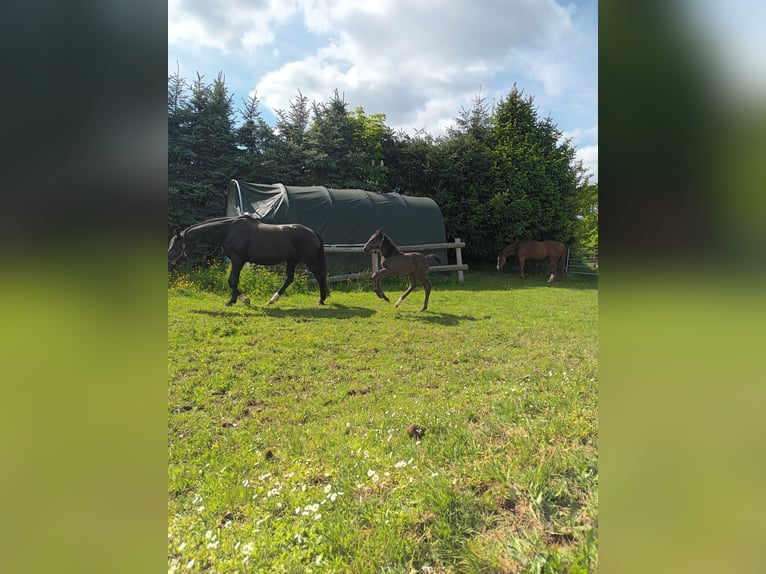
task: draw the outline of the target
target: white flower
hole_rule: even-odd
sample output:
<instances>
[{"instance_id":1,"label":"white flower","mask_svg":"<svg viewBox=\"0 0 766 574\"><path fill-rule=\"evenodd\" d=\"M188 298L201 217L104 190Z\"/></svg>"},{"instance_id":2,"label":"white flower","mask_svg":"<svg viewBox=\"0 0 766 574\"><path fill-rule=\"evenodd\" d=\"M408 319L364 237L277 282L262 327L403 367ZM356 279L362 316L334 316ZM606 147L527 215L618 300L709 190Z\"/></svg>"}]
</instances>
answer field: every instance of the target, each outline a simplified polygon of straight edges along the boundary
<instances>
[{"instance_id":1,"label":"white flower","mask_svg":"<svg viewBox=\"0 0 766 574\"><path fill-rule=\"evenodd\" d=\"M371 477L376 474L376 471L371 469L367 471L367 476L370 477Z\"/></svg>"},{"instance_id":2,"label":"white flower","mask_svg":"<svg viewBox=\"0 0 766 574\"><path fill-rule=\"evenodd\" d=\"M374 482L378 482L380 479L379 475L375 474L371 477L371 480Z\"/></svg>"},{"instance_id":3,"label":"white flower","mask_svg":"<svg viewBox=\"0 0 766 574\"><path fill-rule=\"evenodd\" d=\"M194 566L195 560L196 559L191 559L186 565L186 569L190 569Z\"/></svg>"},{"instance_id":4,"label":"white flower","mask_svg":"<svg viewBox=\"0 0 766 574\"><path fill-rule=\"evenodd\" d=\"M402 460L403 461L399 461L393 466L396 468L402 468L406 466L407 464L408 463Z\"/></svg>"},{"instance_id":5,"label":"white flower","mask_svg":"<svg viewBox=\"0 0 766 574\"><path fill-rule=\"evenodd\" d=\"M337 497L337 493L333 493L328 496L330 496L330 500L333 502L335 501Z\"/></svg>"},{"instance_id":6,"label":"white flower","mask_svg":"<svg viewBox=\"0 0 766 574\"><path fill-rule=\"evenodd\" d=\"M254 547L254 542L252 541L245 544L242 548L242 554L248 555L248 556L253 553Z\"/></svg>"},{"instance_id":7,"label":"white flower","mask_svg":"<svg viewBox=\"0 0 766 574\"><path fill-rule=\"evenodd\" d=\"M318 520L321 519L322 515L321 513L318 513L314 515L314 520Z\"/></svg>"},{"instance_id":8,"label":"white flower","mask_svg":"<svg viewBox=\"0 0 766 574\"><path fill-rule=\"evenodd\" d=\"M213 537L213 533L212 530L207 530L205 534L205 538L208 540L209 540Z\"/></svg>"},{"instance_id":9,"label":"white flower","mask_svg":"<svg viewBox=\"0 0 766 574\"><path fill-rule=\"evenodd\" d=\"M325 494L326 493L328 493L332 490L332 486L331 484L327 484L324 489Z\"/></svg>"}]
</instances>

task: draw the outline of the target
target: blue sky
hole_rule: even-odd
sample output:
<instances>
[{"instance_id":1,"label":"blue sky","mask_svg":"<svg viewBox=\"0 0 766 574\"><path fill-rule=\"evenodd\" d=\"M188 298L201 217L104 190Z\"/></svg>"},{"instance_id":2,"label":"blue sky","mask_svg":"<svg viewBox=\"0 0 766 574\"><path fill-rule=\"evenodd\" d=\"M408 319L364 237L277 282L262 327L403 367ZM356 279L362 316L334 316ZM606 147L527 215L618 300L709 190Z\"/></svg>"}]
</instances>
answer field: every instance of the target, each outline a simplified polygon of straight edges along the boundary
<instances>
[{"instance_id":1,"label":"blue sky","mask_svg":"<svg viewBox=\"0 0 766 574\"><path fill-rule=\"evenodd\" d=\"M168 73L194 80L199 72L209 82L222 72L237 109L252 93L257 93L265 120L273 125L273 110L286 109L301 91L311 101L328 101L336 88L352 109L361 106L367 114L385 113L387 126L411 132L421 128L434 135L442 134L464 108L469 110L479 92L489 104L506 96L515 83L527 95L533 96L541 119L549 115L571 141L590 176L590 182L598 182L598 138L597 1L557 2L553 0L369 0L168 0Z\"/></svg>"}]
</instances>

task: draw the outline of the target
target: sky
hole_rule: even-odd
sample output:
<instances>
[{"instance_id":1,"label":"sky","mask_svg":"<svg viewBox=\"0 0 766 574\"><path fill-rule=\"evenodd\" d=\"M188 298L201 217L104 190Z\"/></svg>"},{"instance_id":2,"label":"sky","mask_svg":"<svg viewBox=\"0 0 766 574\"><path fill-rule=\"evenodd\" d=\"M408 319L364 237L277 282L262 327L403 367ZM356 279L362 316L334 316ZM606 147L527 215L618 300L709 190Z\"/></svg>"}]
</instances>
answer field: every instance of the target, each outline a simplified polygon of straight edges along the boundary
<instances>
[{"instance_id":1,"label":"sky","mask_svg":"<svg viewBox=\"0 0 766 574\"><path fill-rule=\"evenodd\" d=\"M193 82L199 73L210 83L222 72L229 93L234 96L234 109L244 109L244 101L256 93L264 119L273 126L275 110L287 109L300 92L311 101L328 102L336 89L352 110L361 106L367 115L385 114L387 126L411 133L421 129L435 136L443 134L464 109L470 110L479 96L489 105L504 99L515 85L527 96L533 96L539 119L550 117L575 149L592 183L598 182L598 75L597 0L556 1L550 0L228 0L168 0L168 75L177 74Z\"/></svg>"}]
</instances>

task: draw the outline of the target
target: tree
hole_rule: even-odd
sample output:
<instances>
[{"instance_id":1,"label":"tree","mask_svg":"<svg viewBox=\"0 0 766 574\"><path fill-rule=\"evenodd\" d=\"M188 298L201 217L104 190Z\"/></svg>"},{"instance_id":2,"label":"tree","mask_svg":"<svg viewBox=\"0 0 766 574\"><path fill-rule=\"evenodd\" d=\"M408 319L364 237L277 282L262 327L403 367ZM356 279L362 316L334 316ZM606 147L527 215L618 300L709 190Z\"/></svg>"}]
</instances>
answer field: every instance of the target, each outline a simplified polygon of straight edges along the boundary
<instances>
[{"instance_id":1,"label":"tree","mask_svg":"<svg viewBox=\"0 0 766 574\"><path fill-rule=\"evenodd\" d=\"M310 112L307 98L299 90L297 99L291 101L287 111L280 109L275 111L276 119L276 134L275 147L277 155L281 160L277 181L280 181L287 185L311 185L309 167L310 161L307 143L307 132L310 121Z\"/></svg>"},{"instance_id":2,"label":"tree","mask_svg":"<svg viewBox=\"0 0 766 574\"><path fill-rule=\"evenodd\" d=\"M574 149L550 118L539 120L532 96L526 97L515 87L496 107L491 139L493 177L495 189L491 202L496 236L495 248L512 239L554 239L566 242L571 242L575 218L575 195L585 173L580 162L576 161Z\"/></svg>"},{"instance_id":3,"label":"tree","mask_svg":"<svg viewBox=\"0 0 766 574\"><path fill-rule=\"evenodd\" d=\"M240 165L237 176L247 181L264 182L279 181L279 160L276 154L276 137L271 128L263 119L260 109L260 102L256 94L244 101L243 123L236 131L236 144L242 152L239 157Z\"/></svg>"},{"instance_id":4,"label":"tree","mask_svg":"<svg viewBox=\"0 0 766 574\"><path fill-rule=\"evenodd\" d=\"M390 149L392 141L391 130L385 124L386 115L382 114L374 114L367 116L362 107L356 107L352 119L354 124L355 142L359 153L358 157L360 161L355 174L355 187L377 192L383 192L392 191L388 183L390 170L385 160L385 149Z\"/></svg>"},{"instance_id":5,"label":"tree","mask_svg":"<svg viewBox=\"0 0 766 574\"><path fill-rule=\"evenodd\" d=\"M169 233L205 219L223 215L225 211L226 188L237 167L237 158L239 151L235 144L232 102L225 85L224 75L220 74L212 84L206 84L200 74L190 88L191 94L186 96L186 82L176 74L169 79L169 96L168 109L169 135L168 228Z\"/></svg>"},{"instance_id":6,"label":"tree","mask_svg":"<svg viewBox=\"0 0 766 574\"><path fill-rule=\"evenodd\" d=\"M574 226L573 242L581 246L595 249L598 248L598 184L584 184L578 188L575 200L576 212L576 222Z\"/></svg>"}]
</instances>

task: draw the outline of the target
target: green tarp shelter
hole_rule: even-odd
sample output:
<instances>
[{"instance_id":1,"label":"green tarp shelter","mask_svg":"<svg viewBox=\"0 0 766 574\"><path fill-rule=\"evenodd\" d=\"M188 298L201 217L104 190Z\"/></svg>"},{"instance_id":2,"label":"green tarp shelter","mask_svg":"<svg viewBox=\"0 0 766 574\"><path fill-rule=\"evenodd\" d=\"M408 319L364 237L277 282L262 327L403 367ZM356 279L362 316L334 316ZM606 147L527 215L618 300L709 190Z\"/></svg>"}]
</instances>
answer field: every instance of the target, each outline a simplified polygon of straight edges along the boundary
<instances>
[{"instance_id":1,"label":"green tarp shelter","mask_svg":"<svg viewBox=\"0 0 766 574\"><path fill-rule=\"evenodd\" d=\"M298 187L279 184L268 185L231 180L227 192L227 217L248 214L270 224L300 223L315 230L327 245L344 244L364 244L372 233L381 227L398 246L442 243L446 241L442 212L431 198L405 196L393 193L377 193L356 189L334 189L321 186ZM370 257L366 254L340 253L327 253L330 272L353 272L370 268ZM447 261L446 251L437 251L443 262Z\"/></svg>"}]
</instances>

